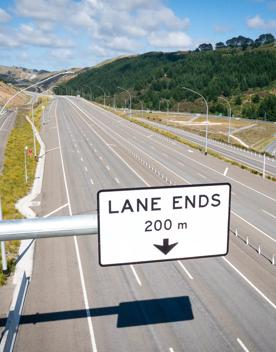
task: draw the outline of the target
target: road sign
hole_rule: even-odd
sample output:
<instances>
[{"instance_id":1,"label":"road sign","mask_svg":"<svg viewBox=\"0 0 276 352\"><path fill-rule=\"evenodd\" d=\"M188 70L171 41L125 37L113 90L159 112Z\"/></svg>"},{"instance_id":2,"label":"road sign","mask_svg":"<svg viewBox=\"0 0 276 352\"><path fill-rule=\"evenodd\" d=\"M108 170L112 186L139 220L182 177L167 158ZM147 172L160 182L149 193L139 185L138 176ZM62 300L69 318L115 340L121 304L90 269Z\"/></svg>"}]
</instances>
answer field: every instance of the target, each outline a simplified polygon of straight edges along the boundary
<instances>
[{"instance_id":1,"label":"road sign","mask_svg":"<svg viewBox=\"0 0 276 352\"><path fill-rule=\"evenodd\" d=\"M225 255L228 253L229 235L230 199L231 185L227 183L214 184L162 187L128 189L102 190L98 192L98 210L99 262L102 266L149 262Z\"/></svg>"}]
</instances>

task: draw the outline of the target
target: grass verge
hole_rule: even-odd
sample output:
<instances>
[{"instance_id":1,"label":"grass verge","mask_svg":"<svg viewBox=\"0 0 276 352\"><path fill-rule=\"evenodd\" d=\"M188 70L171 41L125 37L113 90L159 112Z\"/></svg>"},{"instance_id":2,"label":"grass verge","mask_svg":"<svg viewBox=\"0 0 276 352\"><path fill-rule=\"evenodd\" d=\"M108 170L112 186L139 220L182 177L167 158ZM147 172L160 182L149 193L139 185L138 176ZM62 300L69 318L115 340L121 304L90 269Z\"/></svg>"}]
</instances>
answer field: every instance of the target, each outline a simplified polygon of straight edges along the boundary
<instances>
[{"instance_id":1,"label":"grass verge","mask_svg":"<svg viewBox=\"0 0 276 352\"><path fill-rule=\"evenodd\" d=\"M204 152L203 147L173 133L154 126L146 123L142 121L138 118L128 117L125 113L116 111L115 113L119 116L133 123L137 124L154 132L156 132L166 137L181 143L187 145L192 148ZM248 166L228 158L218 153L211 149L208 149L208 154L233 165L250 172L251 173L257 175L262 176L262 173ZM276 178L266 174L266 178L270 180L275 182ZM105 109L109 111L114 113L114 109ZM265 154L268 155L268 153Z\"/></svg>"},{"instance_id":2,"label":"grass verge","mask_svg":"<svg viewBox=\"0 0 276 352\"><path fill-rule=\"evenodd\" d=\"M0 176L0 196L2 201L3 217L4 220L11 219L17 219L22 217L20 213L16 210L15 205L18 200L28 194L32 186L34 179L36 166L36 162L33 151L33 134L31 126L26 119L26 115L31 116L31 112L21 109L17 114L15 126L9 136L5 150L4 163L2 173ZM20 241L5 241L8 265L8 275L14 270L16 257L20 243ZM42 105L46 106L48 102L48 98L40 98L34 107L34 120L36 128L40 130L41 117L42 111ZM27 160L28 180L26 184L25 180L24 157L24 151L25 145L32 149L32 155L27 155ZM0 255L0 286L6 282L6 277L2 272L2 263L1 252ZM36 144L37 154L39 154L39 143Z\"/></svg>"}]
</instances>

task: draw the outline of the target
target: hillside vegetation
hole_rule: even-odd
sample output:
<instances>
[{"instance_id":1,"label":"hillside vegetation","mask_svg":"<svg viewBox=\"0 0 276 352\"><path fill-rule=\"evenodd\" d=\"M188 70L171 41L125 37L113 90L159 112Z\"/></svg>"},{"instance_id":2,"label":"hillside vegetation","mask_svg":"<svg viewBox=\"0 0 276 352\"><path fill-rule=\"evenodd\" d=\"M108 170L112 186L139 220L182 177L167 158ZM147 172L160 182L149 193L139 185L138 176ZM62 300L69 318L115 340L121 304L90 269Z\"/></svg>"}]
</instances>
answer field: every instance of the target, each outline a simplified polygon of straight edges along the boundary
<instances>
[{"instance_id":1,"label":"hillside vegetation","mask_svg":"<svg viewBox=\"0 0 276 352\"><path fill-rule=\"evenodd\" d=\"M205 107L201 99L195 94L183 89L184 86L199 92L210 102L210 111L214 113L221 113L227 115L227 105L218 97L223 96L229 99L234 114L249 118L262 118L276 122L276 48L274 43L259 45L240 46L240 40L235 41L237 47L233 47L233 39L229 46L225 46L215 50L203 49L192 52L176 52L172 53L152 52L136 56L121 58L99 67L92 68L78 75L73 79L55 89L56 94L78 94L95 99L103 103L103 89L106 95L106 102L111 105L124 106L126 99L128 105L128 95L117 86L130 90L132 97L132 104L134 108L139 108L143 105L144 109L184 111L197 112L205 112Z\"/></svg>"}]
</instances>

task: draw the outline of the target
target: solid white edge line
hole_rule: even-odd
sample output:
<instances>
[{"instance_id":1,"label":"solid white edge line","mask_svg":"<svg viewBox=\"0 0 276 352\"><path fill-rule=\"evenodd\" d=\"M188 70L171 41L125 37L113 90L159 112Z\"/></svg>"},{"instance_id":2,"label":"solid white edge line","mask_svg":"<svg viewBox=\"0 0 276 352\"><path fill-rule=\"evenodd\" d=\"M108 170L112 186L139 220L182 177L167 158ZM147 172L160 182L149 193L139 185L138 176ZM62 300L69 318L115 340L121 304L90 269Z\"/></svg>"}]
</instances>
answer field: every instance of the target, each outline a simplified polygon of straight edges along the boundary
<instances>
[{"instance_id":1,"label":"solid white edge line","mask_svg":"<svg viewBox=\"0 0 276 352\"><path fill-rule=\"evenodd\" d=\"M79 270L82 289L84 302L87 316L88 328L89 328L90 338L92 350L93 352L97 352L97 349L95 337L92 323L92 319L89 308L86 288L84 278L82 266L79 251L79 249L76 236L74 236L74 241L77 258ZM59 128L56 111L58 103L56 104L55 113L56 121L58 137L60 154L62 167L65 186L67 198L68 199L69 213L71 217L72 215L72 211L70 199L65 171L63 157L61 149L61 144L60 137Z\"/></svg>"},{"instance_id":2,"label":"solid white edge line","mask_svg":"<svg viewBox=\"0 0 276 352\"><path fill-rule=\"evenodd\" d=\"M255 291L259 293L259 295L265 299L274 309L276 309L276 305L271 301L248 279L247 279L245 275L240 272L237 268L224 257L222 259L226 262L227 262L229 266L233 269L249 284ZM243 220L250 225L254 227L258 230L255 226L249 223L237 214L232 212ZM72 104L76 106L75 104L70 101L71 100L67 98ZM87 115L85 112L84 114L87 116ZM90 127L88 123L86 124ZM115 151L113 152L116 154L117 154ZM127 165L128 165L126 162L124 163ZM79 109L80 111L82 110L80 109ZM263 232L260 230L259 230L259 231ZM113 150L112 147L111 149Z\"/></svg>"},{"instance_id":3,"label":"solid white edge line","mask_svg":"<svg viewBox=\"0 0 276 352\"><path fill-rule=\"evenodd\" d=\"M245 352L249 352L249 351L242 341L240 340L242 339L237 338L237 341Z\"/></svg>"},{"instance_id":4,"label":"solid white edge line","mask_svg":"<svg viewBox=\"0 0 276 352\"><path fill-rule=\"evenodd\" d=\"M138 282L139 286L142 286L142 284L136 271L133 265L130 265L132 271L135 277L137 282Z\"/></svg>"},{"instance_id":5,"label":"solid white edge line","mask_svg":"<svg viewBox=\"0 0 276 352\"><path fill-rule=\"evenodd\" d=\"M251 286L260 296L276 310L276 306L263 292L259 289L243 274L227 259L225 257L221 258L233 269Z\"/></svg>"},{"instance_id":6,"label":"solid white edge line","mask_svg":"<svg viewBox=\"0 0 276 352\"><path fill-rule=\"evenodd\" d=\"M62 209L68 206L69 205L68 202L67 203L59 207L47 214L42 217L46 218L49 217L54 214L61 210Z\"/></svg>"},{"instance_id":7,"label":"solid white edge line","mask_svg":"<svg viewBox=\"0 0 276 352\"><path fill-rule=\"evenodd\" d=\"M106 142L104 138L99 135L96 131L92 129L90 125L82 118L84 117L80 117L86 124L104 143L125 165L141 180L145 183L145 185L149 187L150 186L149 183L146 182L144 178L137 173L119 154ZM89 119L89 116L73 102L70 99L66 98L69 102L73 105Z\"/></svg>"},{"instance_id":8,"label":"solid white edge line","mask_svg":"<svg viewBox=\"0 0 276 352\"><path fill-rule=\"evenodd\" d=\"M226 176L229 168L227 167L226 167L224 172L223 175Z\"/></svg>"},{"instance_id":9,"label":"solid white edge line","mask_svg":"<svg viewBox=\"0 0 276 352\"><path fill-rule=\"evenodd\" d=\"M159 161L153 157L136 145L135 145L129 141L124 137L123 137L118 133L114 131L111 132L116 135L122 140L129 144L133 147L138 150L143 154L148 156L151 159L173 174L178 178L189 184L191 183L186 179L175 172ZM88 115L88 114L68 98L67 98L69 102L73 105L86 116L89 120L95 124L102 130L104 129L99 125L103 123L101 123L93 121ZM92 127L86 122L88 121L82 120L88 125L90 129ZM144 179L143 182L145 182L148 187L149 185ZM121 157L117 154L120 158L122 160L128 165ZM106 128L110 131L111 129L106 126ZM138 175L130 166L129 167ZM137 176L141 179L141 175ZM110 135L110 132L105 132ZM110 148L114 151L112 152L116 153L111 147ZM99 136L95 131L93 132ZM100 139L104 140L101 136ZM107 142L104 143L108 146Z\"/></svg>"},{"instance_id":10,"label":"solid white edge line","mask_svg":"<svg viewBox=\"0 0 276 352\"><path fill-rule=\"evenodd\" d=\"M192 280L195 279L193 277L185 267L181 261L179 260L177 261L180 266L189 278Z\"/></svg>"},{"instance_id":11,"label":"solid white edge line","mask_svg":"<svg viewBox=\"0 0 276 352\"><path fill-rule=\"evenodd\" d=\"M191 160L191 161L200 165L220 175L224 175L221 172L216 170L211 167L196 160L187 156L188 155L183 154L167 145L166 144L166 148L167 148L182 156L187 159ZM246 188L247 188L271 200L275 202L276 202L276 199L273 198L247 185L246 185L239 181L229 176L224 176L239 184ZM92 105L93 107L106 113L108 113L109 112L100 107L86 100L83 101L89 105ZM162 144L161 143L155 140L155 143L160 144ZM118 118L121 118L117 115L114 115ZM130 128L129 126L126 127Z\"/></svg>"},{"instance_id":12,"label":"solid white edge line","mask_svg":"<svg viewBox=\"0 0 276 352\"><path fill-rule=\"evenodd\" d=\"M276 216L270 213L263 209L262 210L263 212L272 217L275 219L276 219Z\"/></svg>"}]
</instances>

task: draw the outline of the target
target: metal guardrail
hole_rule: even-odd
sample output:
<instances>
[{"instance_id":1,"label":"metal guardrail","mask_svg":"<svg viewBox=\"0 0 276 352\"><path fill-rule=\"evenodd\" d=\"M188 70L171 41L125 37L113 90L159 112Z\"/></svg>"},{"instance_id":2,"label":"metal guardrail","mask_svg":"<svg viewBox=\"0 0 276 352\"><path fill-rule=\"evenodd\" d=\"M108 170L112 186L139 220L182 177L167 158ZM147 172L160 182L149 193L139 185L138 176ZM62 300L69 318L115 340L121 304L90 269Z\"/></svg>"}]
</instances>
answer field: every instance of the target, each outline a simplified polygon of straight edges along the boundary
<instances>
[{"instance_id":1,"label":"metal guardrail","mask_svg":"<svg viewBox=\"0 0 276 352\"><path fill-rule=\"evenodd\" d=\"M89 235L98 233L98 228L97 213L86 215L65 216L44 218L39 218L16 220L8 220L0 222L0 241L15 240L32 239L56 237L62 237L79 235Z\"/></svg>"}]
</instances>

